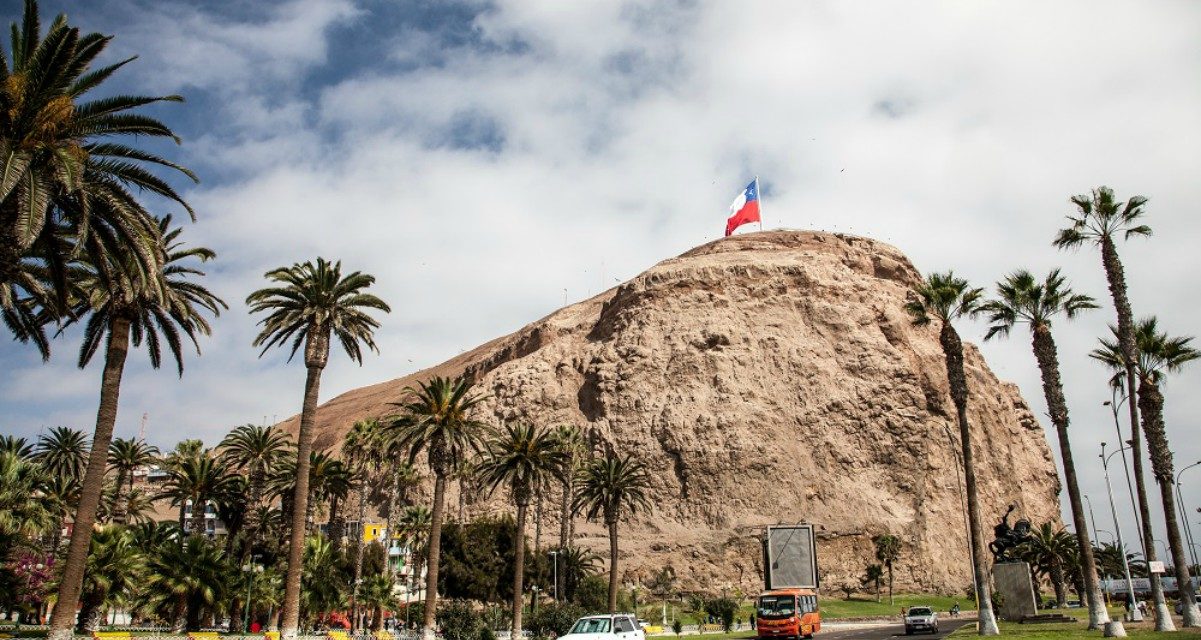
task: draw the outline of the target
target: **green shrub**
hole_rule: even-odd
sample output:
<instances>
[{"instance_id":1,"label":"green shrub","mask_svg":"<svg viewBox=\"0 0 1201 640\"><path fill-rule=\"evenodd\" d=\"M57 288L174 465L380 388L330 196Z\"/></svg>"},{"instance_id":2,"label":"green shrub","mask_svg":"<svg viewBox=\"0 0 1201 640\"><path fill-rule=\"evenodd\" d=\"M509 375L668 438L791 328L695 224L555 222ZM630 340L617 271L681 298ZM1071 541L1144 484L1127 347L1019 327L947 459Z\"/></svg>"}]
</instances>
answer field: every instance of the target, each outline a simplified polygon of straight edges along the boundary
<instances>
[{"instance_id":1,"label":"green shrub","mask_svg":"<svg viewBox=\"0 0 1201 640\"><path fill-rule=\"evenodd\" d=\"M580 606L569 603L547 605L540 607L530 618L527 624L528 629L532 632L535 638L550 637L556 637L564 635L569 631L576 620L586 614Z\"/></svg>"},{"instance_id":2,"label":"green shrub","mask_svg":"<svg viewBox=\"0 0 1201 640\"><path fill-rule=\"evenodd\" d=\"M485 625L480 628L478 635L478 640L496 640L496 634L489 626Z\"/></svg>"},{"instance_id":3,"label":"green shrub","mask_svg":"<svg viewBox=\"0 0 1201 640\"><path fill-rule=\"evenodd\" d=\"M672 622L671 627L672 631L678 636L681 634L683 625L679 619L677 619Z\"/></svg>"},{"instance_id":4,"label":"green shrub","mask_svg":"<svg viewBox=\"0 0 1201 640\"><path fill-rule=\"evenodd\" d=\"M739 607L738 603L733 599L728 597L709 599L705 604L704 608L705 612L719 620L725 633L729 633L733 626L735 615L737 614Z\"/></svg>"},{"instance_id":5,"label":"green shrub","mask_svg":"<svg viewBox=\"0 0 1201 640\"><path fill-rule=\"evenodd\" d=\"M436 615L438 625L442 629L444 640L478 640L480 631L484 626L480 618L469 604L461 601L452 601L447 606L439 608Z\"/></svg>"}]
</instances>

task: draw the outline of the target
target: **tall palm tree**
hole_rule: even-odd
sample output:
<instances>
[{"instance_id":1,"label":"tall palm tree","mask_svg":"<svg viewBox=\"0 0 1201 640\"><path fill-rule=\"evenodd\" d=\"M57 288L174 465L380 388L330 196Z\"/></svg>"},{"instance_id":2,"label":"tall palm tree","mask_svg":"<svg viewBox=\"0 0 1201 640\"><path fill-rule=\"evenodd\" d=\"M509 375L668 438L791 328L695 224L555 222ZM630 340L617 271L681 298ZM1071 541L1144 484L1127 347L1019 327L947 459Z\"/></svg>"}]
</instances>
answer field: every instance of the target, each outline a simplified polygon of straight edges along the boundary
<instances>
[{"instance_id":1,"label":"tall palm tree","mask_svg":"<svg viewBox=\"0 0 1201 640\"><path fill-rule=\"evenodd\" d=\"M235 476L231 474L220 458L211 451L205 451L198 455L181 460L178 464L169 469L168 476L159 497L170 498L172 504L182 508L191 503L190 521L187 525L181 520L179 525L194 534L205 535L205 514L208 503L216 500L229 490L229 485L235 481Z\"/></svg>"},{"instance_id":2,"label":"tall palm tree","mask_svg":"<svg viewBox=\"0 0 1201 640\"><path fill-rule=\"evenodd\" d=\"M890 534L880 534L872 538L875 546L875 558L884 565L888 573L888 581L890 600L890 605L894 604L893 591L893 573L894 563L899 559L901 542L900 538Z\"/></svg>"},{"instance_id":3,"label":"tall palm tree","mask_svg":"<svg viewBox=\"0 0 1201 640\"><path fill-rule=\"evenodd\" d=\"M939 323L939 342L944 354L950 392L956 411L960 429L962 456L969 517L970 540L974 559L974 580L978 596L978 631L980 635L998 635L999 631L992 607L992 590L982 526L971 436L967 413L968 389L964 370L962 340L953 325L954 320L976 313L983 294L983 289L970 287L969 283L949 271L945 273L932 273L914 289L906 307L915 325L924 326L936 319Z\"/></svg>"},{"instance_id":4,"label":"tall palm tree","mask_svg":"<svg viewBox=\"0 0 1201 640\"><path fill-rule=\"evenodd\" d=\"M593 459L582 467L579 482L580 488L572 505L590 520L601 517L608 529L610 551L608 604L610 613L616 613L618 580L618 523L621 517L632 515L641 509L648 510L652 507L649 497L650 476L644 464L629 455L619 457L611 451L602 458Z\"/></svg>"},{"instance_id":5,"label":"tall palm tree","mask_svg":"<svg viewBox=\"0 0 1201 640\"><path fill-rule=\"evenodd\" d=\"M386 495L386 531L388 538L385 542L385 549L389 554L394 531L399 531L400 521L408 507L408 495L410 490L421 482L421 475L413 463L405 461L387 465L379 475ZM388 434L383 434L379 441L384 459L394 459L398 456L405 455L401 452L402 447ZM386 567L386 573L394 578L395 568L389 560ZM406 502L406 508L402 510L401 505L402 501ZM459 465L459 469L469 463L464 462Z\"/></svg>"},{"instance_id":6,"label":"tall palm tree","mask_svg":"<svg viewBox=\"0 0 1201 640\"><path fill-rule=\"evenodd\" d=\"M1076 547L1076 542L1073 536L1062 528L1056 530L1051 522L1046 522L1033 530L1031 536L1022 546L1019 552L1022 558L1031 564L1037 572L1050 580L1054 589L1058 608L1066 607L1066 589L1067 577L1066 566Z\"/></svg>"},{"instance_id":7,"label":"tall palm tree","mask_svg":"<svg viewBox=\"0 0 1201 640\"><path fill-rule=\"evenodd\" d=\"M429 538L427 543L428 565L426 580L426 595L422 632L426 640L432 640L434 633L442 524L444 519L445 488L448 476L474 452L479 452L488 427L469 416L484 398L471 392L472 383L462 377L454 379L435 377L429 381L406 389L409 399L397 405L403 413L388 424L396 443L409 451L409 459L412 463L424 449L435 479Z\"/></svg>"},{"instance_id":8,"label":"tall palm tree","mask_svg":"<svg viewBox=\"0 0 1201 640\"><path fill-rule=\"evenodd\" d=\"M514 570L514 590L512 612L512 637L517 637L521 634L522 623L525 534L527 512L535 490L560 473L567 460L554 432L524 424L508 424L498 436L489 442L486 456L476 469L485 488L491 493L502 485L507 485L517 510L516 519Z\"/></svg>"},{"instance_id":9,"label":"tall palm tree","mask_svg":"<svg viewBox=\"0 0 1201 640\"><path fill-rule=\"evenodd\" d=\"M113 38L96 33L85 34L68 25L65 15L58 15L42 37L37 1L26 0L22 24L13 24L10 56L0 51L0 203L0 311L18 339L33 339L46 358L49 349L39 324L61 313L66 302L66 266L77 253L72 244L88 252L104 251L100 237L107 236L130 255L143 274L153 274L162 268L155 220L137 201L130 187L178 202L194 217L191 208L171 186L148 168L167 168L196 181L196 175L180 165L123 142L137 137L166 138L179 143L179 138L163 123L137 110L158 102L183 102L180 96L109 95L90 100L86 96L135 58L91 69ZM29 268L35 264L49 268L49 278L34 277ZM41 306L45 312L36 317L23 302Z\"/></svg>"},{"instance_id":10,"label":"tall palm tree","mask_svg":"<svg viewBox=\"0 0 1201 640\"><path fill-rule=\"evenodd\" d=\"M580 457L584 447L583 436L577 427L570 425L560 425L555 432L556 438L567 459L559 478L562 492L562 499L560 507L560 520L559 549L566 549L570 544L572 537L573 512L571 507L574 490L574 483Z\"/></svg>"},{"instance_id":11,"label":"tall palm tree","mask_svg":"<svg viewBox=\"0 0 1201 640\"><path fill-rule=\"evenodd\" d=\"M49 433L39 436L33 458L49 475L63 479L71 483L78 483L83 479L91 446L85 433L81 431L62 426L50 428Z\"/></svg>"},{"instance_id":12,"label":"tall palm tree","mask_svg":"<svg viewBox=\"0 0 1201 640\"><path fill-rule=\"evenodd\" d=\"M361 582L364 553L364 526L367 508L368 492L373 476L379 473L379 468L382 461L379 451L380 425L377 419L365 419L355 423L344 439L343 452L346 456L357 492L358 524L353 534L355 559L350 602L352 631L357 630L358 618L357 612L359 591Z\"/></svg>"},{"instance_id":13,"label":"tall palm tree","mask_svg":"<svg viewBox=\"0 0 1201 640\"><path fill-rule=\"evenodd\" d=\"M428 543L430 535L432 516L430 509L422 505L412 505L405 508L400 515L397 529L409 555L408 563L410 576L419 576L420 567L428 555Z\"/></svg>"},{"instance_id":14,"label":"tall palm tree","mask_svg":"<svg viewBox=\"0 0 1201 640\"><path fill-rule=\"evenodd\" d=\"M161 363L162 342L166 343L181 377L183 372L182 338L188 338L199 354L197 334L207 335L212 332L203 312L217 316L226 305L222 300L194 280L205 273L187 263L194 259L204 262L215 257L215 252L203 247L186 247L179 238L180 228L171 229L171 216L166 216L157 223L162 269L151 278L141 275L130 253L113 252L90 262L85 261L72 275L80 299L74 306L71 322L87 316L78 364L85 367L105 342L105 360L97 419L88 466L80 491L80 499L51 626L50 640L68 640L84 569L84 563L106 473L107 454L115 422L125 361L130 344L137 347L145 340L152 367L158 368Z\"/></svg>"},{"instance_id":15,"label":"tall palm tree","mask_svg":"<svg viewBox=\"0 0 1201 640\"><path fill-rule=\"evenodd\" d=\"M269 473L291 450L291 437L279 427L248 424L234 428L218 445L223 461L232 469L246 473L248 486L246 518L243 525L246 534L241 556L243 560L248 558L260 532L259 507L263 502Z\"/></svg>"},{"instance_id":16,"label":"tall palm tree","mask_svg":"<svg viewBox=\"0 0 1201 640\"><path fill-rule=\"evenodd\" d=\"M259 323L263 328L252 344L263 347L260 357L273 347L291 344L290 361L303 346L307 375L297 443L296 484L292 501L292 522L281 634L287 640L295 638L299 624L300 588L308 498L309 464L321 374L328 362L331 339L336 337L351 360L362 364L362 345L378 352L372 334L380 324L366 312L373 310L389 313L390 307L379 298L364 291L376 281L372 275L354 272L343 277L340 262L331 263L319 257L315 262L300 263L266 272L265 277L278 285L254 291L246 300L253 313L268 313Z\"/></svg>"},{"instance_id":17,"label":"tall palm tree","mask_svg":"<svg viewBox=\"0 0 1201 640\"><path fill-rule=\"evenodd\" d=\"M135 469L153 464L159 454L158 448L143 441L134 439L115 438L109 446L108 464L110 469L116 471L116 498L111 518L115 524L125 524L127 517L129 499L134 490L133 481Z\"/></svg>"},{"instance_id":18,"label":"tall palm tree","mask_svg":"<svg viewBox=\"0 0 1201 640\"><path fill-rule=\"evenodd\" d=\"M1166 531L1178 582L1183 606L1183 622L1186 627L1201 626L1201 612L1197 612L1196 597L1190 581L1190 564L1180 536L1179 521L1174 493L1174 480L1173 455L1167 438L1163 417L1164 398L1160 388L1167 374L1179 371L1186 364L1201 357L1201 352L1191 347L1192 337L1170 337L1159 329L1156 318L1152 316L1137 322L1135 329L1139 386L1136 393L1142 416L1142 428L1147 441L1154 476L1160 487L1162 504L1165 516ZM1126 366L1119 340L1109 341L1101 339L1102 347L1089 354L1113 369L1122 370Z\"/></svg>"},{"instance_id":19,"label":"tall palm tree","mask_svg":"<svg viewBox=\"0 0 1201 640\"><path fill-rule=\"evenodd\" d=\"M1071 201L1076 208L1075 214L1067 216L1070 226L1059 231L1052 244L1059 249L1075 249L1086 244L1098 246L1101 250L1102 264L1117 316L1118 342L1124 358L1125 386L1131 396L1127 403L1130 424L1132 465L1141 524L1144 556L1149 561L1156 560L1156 554L1143 471L1142 437L1140 433L1139 408L1135 396L1137 387L1135 363L1137 349L1134 332L1134 319L1122 262L1116 248L1115 238L1148 237L1152 232L1151 228L1141 222L1147 200L1144 196L1133 196L1124 203L1118 201L1110 188L1102 186L1089 193L1072 197ZM1149 577L1155 611L1156 631L1167 631L1175 629L1164 595L1159 575L1154 573Z\"/></svg>"},{"instance_id":20,"label":"tall palm tree","mask_svg":"<svg viewBox=\"0 0 1201 640\"><path fill-rule=\"evenodd\" d=\"M1007 337L1015 324L1026 323L1032 333L1032 347L1040 372L1049 413L1057 432L1068 495L1087 595L1083 596L1089 609L1090 628L1099 628L1110 620L1099 582L1069 437L1069 414L1060 374L1057 347L1051 332L1053 319L1060 314L1070 320L1082 311L1099 308L1092 297L1074 293L1058 269L1054 269L1040 282L1028 270L1016 270L997 285L997 297L981 306L981 312L987 314L991 325L985 336L986 341L996 336Z\"/></svg>"}]
</instances>

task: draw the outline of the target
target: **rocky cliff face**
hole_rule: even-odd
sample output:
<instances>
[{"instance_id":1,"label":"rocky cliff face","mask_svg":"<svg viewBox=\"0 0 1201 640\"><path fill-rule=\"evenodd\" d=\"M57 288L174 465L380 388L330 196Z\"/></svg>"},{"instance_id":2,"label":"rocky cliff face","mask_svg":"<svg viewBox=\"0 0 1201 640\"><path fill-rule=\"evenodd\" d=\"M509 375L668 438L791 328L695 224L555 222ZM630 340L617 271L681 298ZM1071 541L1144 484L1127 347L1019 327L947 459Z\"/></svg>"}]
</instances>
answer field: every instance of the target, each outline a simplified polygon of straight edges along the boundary
<instances>
[{"instance_id":1,"label":"rocky cliff face","mask_svg":"<svg viewBox=\"0 0 1201 640\"><path fill-rule=\"evenodd\" d=\"M355 420L389 413L405 386L434 375L470 374L489 395L485 416L494 421L523 420L543 425L574 424L589 432L596 445L638 454L654 471L655 509L621 525L621 564L628 579L647 578L656 568L671 562L685 588L758 590L763 582L757 537L764 524L803 522L819 524L819 561L826 590L857 580L873 557L872 536L888 532L904 542L896 573L898 588L961 592L970 581L964 513L956 453L958 436L935 327L913 327L903 309L906 293L921 276L894 247L864 238L825 233L781 231L745 234L710 243L659 264L616 289L571 306L429 370L344 394L320 408L317 446L334 446ZM1058 479L1044 433L1015 386L996 379L973 345L967 345L966 366L986 528L1012 503L1035 522L1058 518ZM600 524L580 524L576 541L603 553L608 548ZM557 509L547 504L541 544L555 545ZM469 506L469 514L507 509L504 496Z\"/></svg>"}]
</instances>

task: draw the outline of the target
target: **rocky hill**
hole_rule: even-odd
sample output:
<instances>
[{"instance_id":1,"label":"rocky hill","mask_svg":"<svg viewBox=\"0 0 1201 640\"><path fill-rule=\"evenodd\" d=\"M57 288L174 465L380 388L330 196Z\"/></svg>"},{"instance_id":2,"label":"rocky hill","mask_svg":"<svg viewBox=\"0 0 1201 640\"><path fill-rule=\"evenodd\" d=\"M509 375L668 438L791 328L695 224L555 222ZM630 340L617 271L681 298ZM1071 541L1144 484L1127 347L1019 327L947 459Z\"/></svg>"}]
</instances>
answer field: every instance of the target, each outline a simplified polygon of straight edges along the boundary
<instances>
[{"instance_id":1,"label":"rocky hill","mask_svg":"<svg viewBox=\"0 0 1201 640\"><path fill-rule=\"evenodd\" d=\"M544 425L575 424L589 432L595 444L638 454L654 471L654 510L622 524L621 562L628 581L647 577L661 565L672 563L685 589L756 591L762 585L757 536L762 525L804 521L818 524L822 583L827 590L858 579L873 556L871 536L889 531L903 540L897 587L960 593L971 582L956 452L957 434L936 327L913 327L903 309L906 292L921 278L908 259L893 247L866 238L814 232L777 231L745 234L713 242L661 263L619 287L558 312L428 370L343 394L320 407L317 447L334 447L356 419L387 414L407 385L434 375L470 374L489 395L485 417L493 421L524 420ZM1058 518L1058 479L1043 431L1015 386L995 378L975 347L968 344L966 359L986 527L1012 503L1035 522ZM580 523L576 542L606 552L602 526ZM541 544L554 544L558 511L547 504ZM470 505L468 514L508 508L498 499ZM458 499L453 485L448 498L453 508Z\"/></svg>"}]
</instances>

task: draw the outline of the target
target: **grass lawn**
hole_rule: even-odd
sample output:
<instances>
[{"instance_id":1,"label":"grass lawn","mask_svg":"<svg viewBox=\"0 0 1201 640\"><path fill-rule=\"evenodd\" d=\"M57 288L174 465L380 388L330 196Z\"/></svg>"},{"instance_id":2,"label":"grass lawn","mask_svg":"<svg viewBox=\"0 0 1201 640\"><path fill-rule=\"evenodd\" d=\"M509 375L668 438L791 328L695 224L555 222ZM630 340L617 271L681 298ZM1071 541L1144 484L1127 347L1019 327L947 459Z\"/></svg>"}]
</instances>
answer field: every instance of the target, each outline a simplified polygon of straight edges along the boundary
<instances>
[{"instance_id":1,"label":"grass lawn","mask_svg":"<svg viewBox=\"0 0 1201 640\"><path fill-rule=\"evenodd\" d=\"M853 598L849 600L828 596L821 598L820 603L822 618L828 620L864 617L897 616L899 618L901 609L921 605L930 606L944 616L954 603L958 602L962 609L973 609L973 603L966 598L934 595L896 594L894 598L894 603L890 605L887 597L883 597L879 603L875 599Z\"/></svg>"},{"instance_id":2,"label":"grass lawn","mask_svg":"<svg viewBox=\"0 0 1201 640\"><path fill-rule=\"evenodd\" d=\"M1009 622L999 622L1001 638L1019 638L1023 640L1073 640L1077 638L1103 638L1101 630L1089 631L1085 623L1068 624L1025 625ZM1158 640L1179 639L1183 637L1201 638L1201 630L1180 628L1177 633L1154 632L1152 623L1146 622L1136 624L1128 622L1125 626L1129 637L1147 640ZM965 640L976 636L975 625L967 625L950 634L957 640Z\"/></svg>"}]
</instances>

